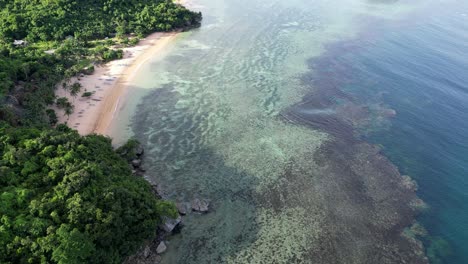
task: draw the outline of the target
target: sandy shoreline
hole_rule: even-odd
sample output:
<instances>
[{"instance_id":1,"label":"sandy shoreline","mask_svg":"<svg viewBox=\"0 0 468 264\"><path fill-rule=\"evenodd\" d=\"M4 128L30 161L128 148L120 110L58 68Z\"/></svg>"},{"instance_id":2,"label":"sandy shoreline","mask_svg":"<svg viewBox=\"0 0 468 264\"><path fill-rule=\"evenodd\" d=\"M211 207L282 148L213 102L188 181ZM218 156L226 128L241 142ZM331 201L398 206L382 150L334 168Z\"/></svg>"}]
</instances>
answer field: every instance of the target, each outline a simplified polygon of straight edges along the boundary
<instances>
[{"instance_id":1,"label":"sandy shoreline","mask_svg":"<svg viewBox=\"0 0 468 264\"><path fill-rule=\"evenodd\" d=\"M63 110L55 108L58 118L58 124L65 123L70 127L77 130L81 135L85 135L93 133L109 135L108 129L112 122L120 104L124 103L128 88L131 84L133 78L140 68L146 61L162 51L173 43L180 31L165 33L159 32L151 34L142 40L135 46L123 48L124 54L123 59L112 61L103 65L95 66L94 74L70 79L70 84L78 82L82 85L82 89L78 96L74 98L66 91L60 87L56 91L57 97L67 97L74 106L74 111L70 116L66 116ZM175 0L175 2L191 9L193 8L193 2L189 0ZM85 92L92 92L93 96L86 98L80 96Z\"/></svg>"},{"instance_id":2,"label":"sandy shoreline","mask_svg":"<svg viewBox=\"0 0 468 264\"><path fill-rule=\"evenodd\" d=\"M70 127L75 129L82 135L94 133L105 134L112 120L119 101L124 94L132 79L142 65L149 59L172 43L179 32L172 32L170 33L154 33L141 40L136 46L124 48L124 58L120 60L112 61L104 65L96 66L95 72L91 75L88 75L78 78L71 79L71 83L78 82L82 84L82 92L75 98L71 97L68 92L60 88L56 91L57 97L67 97L74 104L74 112L68 117L64 115L63 110L58 110L59 123L67 123ZM85 98L80 96L85 91L94 93L91 97Z\"/></svg>"}]
</instances>

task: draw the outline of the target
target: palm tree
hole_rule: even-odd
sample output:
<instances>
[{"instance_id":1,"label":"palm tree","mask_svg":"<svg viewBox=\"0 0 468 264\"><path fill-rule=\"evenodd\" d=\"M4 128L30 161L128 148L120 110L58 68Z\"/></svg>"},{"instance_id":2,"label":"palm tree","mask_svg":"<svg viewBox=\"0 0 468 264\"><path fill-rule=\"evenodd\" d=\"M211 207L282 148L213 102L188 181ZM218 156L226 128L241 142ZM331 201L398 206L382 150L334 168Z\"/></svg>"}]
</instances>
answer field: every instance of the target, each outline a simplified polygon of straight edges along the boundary
<instances>
[{"instance_id":1,"label":"palm tree","mask_svg":"<svg viewBox=\"0 0 468 264\"><path fill-rule=\"evenodd\" d=\"M56 104L59 109L63 109L67 107L67 105L69 105L70 104L67 98L65 97L61 97L56 100Z\"/></svg>"},{"instance_id":2,"label":"palm tree","mask_svg":"<svg viewBox=\"0 0 468 264\"><path fill-rule=\"evenodd\" d=\"M69 102L65 108L65 115L67 115L67 121L72 113L73 113L74 108L75 107L71 104Z\"/></svg>"},{"instance_id":3,"label":"palm tree","mask_svg":"<svg viewBox=\"0 0 468 264\"><path fill-rule=\"evenodd\" d=\"M70 87L70 95L72 95L74 99L75 100L78 94L81 90L82 87L80 83L76 82Z\"/></svg>"},{"instance_id":4,"label":"palm tree","mask_svg":"<svg viewBox=\"0 0 468 264\"><path fill-rule=\"evenodd\" d=\"M68 86L67 82L69 81L65 80L64 81L62 84L62 88L66 91L68 90Z\"/></svg>"}]
</instances>

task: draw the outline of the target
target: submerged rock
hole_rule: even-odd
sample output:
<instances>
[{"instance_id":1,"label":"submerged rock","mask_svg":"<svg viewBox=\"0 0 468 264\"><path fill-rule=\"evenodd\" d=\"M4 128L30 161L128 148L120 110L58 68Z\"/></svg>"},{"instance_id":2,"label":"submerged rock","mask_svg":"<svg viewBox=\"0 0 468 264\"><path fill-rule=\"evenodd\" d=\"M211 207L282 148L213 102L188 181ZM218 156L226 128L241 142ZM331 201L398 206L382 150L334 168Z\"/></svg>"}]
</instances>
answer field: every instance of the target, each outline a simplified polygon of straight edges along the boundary
<instances>
[{"instance_id":1,"label":"submerged rock","mask_svg":"<svg viewBox=\"0 0 468 264\"><path fill-rule=\"evenodd\" d=\"M416 191L418 190L418 186L416 182L411 177L406 175L402 175L403 180L402 181L402 185L407 189L412 191Z\"/></svg>"},{"instance_id":2,"label":"submerged rock","mask_svg":"<svg viewBox=\"0 0 468 264\"><path fill-rule=\"evenodd\" d=\"M428 233L426 229L420 223L416 222L409 228L409 232L410 231L412 235L422 237L427 237L428 235Z\"/></svg>"},{"instance_id":3,"label":"submerged rock","mask_svg":"<svg viewBox=\"0 0 468 264\"><path fill-rule=\"evenodd\" d=\"M382 114L384 117L391 118L395 117L397 114L397 112L393 109L384 109L383 111L382 109Z\"/></svg>"},{"instance_id":4,"label":"submerged rock","mask_svg":"<svg viewBox=\"0 0 468 264\"><path fill-rule=\"evenodd\" d=\"M201 212L203 213L208 212L209 208L209 202L206 200L201 200L197 198L198 199L194 199L191 203L192 210L197 212Z\"/></svg>"},{"instance_id":5,"label":"submerged rock","mask_svg":"<svg viewBox=\"0 0 468 264\"><path fill-rule=\"evenodd\" d=\"M178 210L179 214L184 215L188 214L187 213L187 207L185 203L177 203L176 206Z\"/></svg>"},{"instance_id":6,"label":"submerged rock","mask_svg":"<svg viewBox=\"0 0 468 264\"><path fill-rule=\"evenodd\" d=\"M409 207L418 212L422 212L428 210L429 208L429 206L422 200L418 198L416 198L411 201L410 200Z\"/></svg>"},{"instance_id":7,"label":"submerged rock","mask_svg":"<svg viewBox=\"0 0 468 264\"><path fill-rule=\"evenodd\" d=\"M138 157L141 157L144 153L144 148L140 145L136 148L135 153Z\"/></svg>"},{"instance_id":8,"label":"submerged rock","mask_svg":"<svg viewBox=\"0 0 468 264\"><path fill-rule=\"evenodd\" d=\"M161 254L165 252L167 249L167 247L164 241L161 241L158 246L156 250L157 255L158 254Z\"/></svg>"}]
</instances>

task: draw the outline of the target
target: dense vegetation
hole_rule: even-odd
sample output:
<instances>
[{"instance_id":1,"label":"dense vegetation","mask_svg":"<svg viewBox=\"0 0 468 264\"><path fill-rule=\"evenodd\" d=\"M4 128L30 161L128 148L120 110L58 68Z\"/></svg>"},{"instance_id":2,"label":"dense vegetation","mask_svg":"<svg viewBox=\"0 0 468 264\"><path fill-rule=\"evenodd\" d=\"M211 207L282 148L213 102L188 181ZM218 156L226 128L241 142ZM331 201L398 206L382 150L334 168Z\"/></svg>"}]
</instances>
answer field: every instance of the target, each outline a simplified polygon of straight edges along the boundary
<instances>
[{"instance_id":1,"label":"dense vegetation","mask_svg":"<svg viewBox=\"0 0 468 264\"><path fill-rule=\"evenodd\" d=\"M169 0L132 0L126 1L104 0L12 0L10 1L0 1L0 120L5 120L11 124L36 125L53 123L54 118L50 111L46 113L47 106L55 104L54 90L60 80L67 80L81 72L84 68L94 64L122 57L121 51L115 48L118 43L126 45L130 43L125 34L134 33L140 37L149 32L191 27L199 25L202 14L192 12ZM14 40L25 40L27 45L14 45ZM107 40L98 40L106 37L112 37ZM73 110L68 106L68 111Z\"/></svg>"},{"instance_id":2,"label":"dense vegetation","mask_svg":"<svg viewBox=\"0 0 468 264\"><path fill-rule=\"evenodd\" d=\"M0 1L0 38L10 41L14 39L25 39L31 41L63 40L68 36L73 36L79 39L86 40L106 37L113 33L122 34L133 32L139 34L143 34L155 31L166 31L193 25L199 22L200 16L169 0L133 0L129 1L101 0L11 0L9 1Z\"/></svg>"},{"instance_id":3,"label":"dense vegetation","mask_svg":"<svg viewBox=\"0 0 468 264\"><path fill-rule=\"evenodd\" d=\"M168 0L7 0L0 0L0 263L118 263L137 249L144 240L155 235L157 225L163 216L173 216L176 212L174 205L155 198L148 183L142 179L132 175L128 162L138 143L134 141L114 152L109 138L95 135L83 136L63 125L56 126L57 117L53 107L64 109L66 114L73 112L73 105L65 98L55 98L56 86L61 86L75 96L90 97L90 93L81 93L80 83L71 83L70 79L78 74L91 72L95 64L119 58L123 55L119 47L135 44L139 39L126 34L133 33L141 38L145 33L197 26L200 22L201 14L192 12ZM26 40L26 44L14 44L14 40Z\"/></svg>"},{"instance_id":4,"label":"dense vegetation","mask_svg":"<svg viewBox=\"0 0 468 264\"><path fill-rule=\"evenodd\" d=\"M72 130L64 126L54 130L41 130L30 128L16 128L6 127L0 128L0 215L0 263L37 263L47 259L59 263L115 263L134 251L144 239L154 236L155 228L161 215L172 215L176 213L172 204L156 199L144 179L132 176L127 162L113 150L109 139L102 136L93 135L82 137Z\"/></svg>"}]
</instances>

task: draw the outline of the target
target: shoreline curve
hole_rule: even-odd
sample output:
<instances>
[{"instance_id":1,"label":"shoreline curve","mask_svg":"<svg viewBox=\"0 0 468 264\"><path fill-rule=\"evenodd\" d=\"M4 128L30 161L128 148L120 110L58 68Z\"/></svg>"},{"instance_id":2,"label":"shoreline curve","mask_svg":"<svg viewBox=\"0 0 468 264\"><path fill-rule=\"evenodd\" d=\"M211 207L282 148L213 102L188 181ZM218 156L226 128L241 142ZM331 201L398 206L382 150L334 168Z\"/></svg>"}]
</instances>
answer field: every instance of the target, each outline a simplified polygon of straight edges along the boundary
<instances>
[{"instance_id":1,"label":"shoreline curve","mask_svg":"<svg viewBox=\"0 0 468 264\"><path fill-rule=\"evenodd\" d=\"M138 70L150 59L156 54L160 52L172 44L181 31L177 31L166 33L157 32L149 35L143 39L135 46L123 48L124 56L122 59L112 61L105 64L96 66L95 71L90 75L72 78L70 83L79 82L82 86L82 92L93 92L92 96L88 98L79 97L74 99L67 91L57 87L56 94L59 97L66 97L74 104L74 112L69 116L64 115L63 110L56 109L59 119L59 124L64 123L70 127L78 131L79 135L98 134L108 135L108 129L114 117L119 105L125 98L123 98Z\"/></svg>"}]
</instances>

